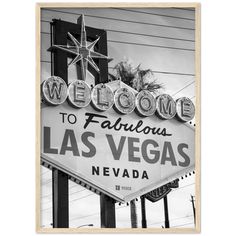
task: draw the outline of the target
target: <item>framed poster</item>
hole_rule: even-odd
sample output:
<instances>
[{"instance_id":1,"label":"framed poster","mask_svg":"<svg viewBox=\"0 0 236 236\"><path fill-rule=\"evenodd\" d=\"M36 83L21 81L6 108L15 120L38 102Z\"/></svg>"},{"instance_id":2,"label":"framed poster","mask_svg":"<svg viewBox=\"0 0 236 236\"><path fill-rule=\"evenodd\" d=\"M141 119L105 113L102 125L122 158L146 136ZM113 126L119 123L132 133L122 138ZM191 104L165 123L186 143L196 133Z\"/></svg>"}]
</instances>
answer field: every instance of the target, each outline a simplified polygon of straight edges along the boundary
<instances>
[{"instance_id":1,"label":"framed poster","mask_svg":"<svg viewBox=\"0 0 236 236\"><path fill-rule=\"evenodd\" d=\"M160 232L200 232L200 8L199 4L176 3L164 4L147 3L65 4L41 3L36 5L37 21L37 99L36 187L36 232L84 232L95 233L102 232L149 233Z\"/></svg>"}]
</instances>

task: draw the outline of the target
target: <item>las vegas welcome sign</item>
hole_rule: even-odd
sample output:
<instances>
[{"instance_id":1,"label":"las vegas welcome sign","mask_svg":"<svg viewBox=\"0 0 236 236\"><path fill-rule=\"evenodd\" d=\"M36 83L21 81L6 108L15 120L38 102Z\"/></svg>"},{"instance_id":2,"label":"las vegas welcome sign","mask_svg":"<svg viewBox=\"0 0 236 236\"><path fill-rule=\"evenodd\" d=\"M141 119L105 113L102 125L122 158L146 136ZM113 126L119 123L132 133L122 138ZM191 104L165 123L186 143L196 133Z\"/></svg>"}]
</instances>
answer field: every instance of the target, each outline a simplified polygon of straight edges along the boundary
<instances>
[{"instance_id":1,"label":"las vegas welcome sign","mask_svg":"<svg viewBox=\"0 0 236 236\"><path fill-rule=\"evenodd\" d=\"M67 86L61 78L53 76L42 83L42 97L45 102L41 104L41 158L53 166L121 202L129 201L181 176L194 169L195 161L195 132L194 127L186 122L194 117L195 109L190 99L184 97L174 101L172 97L166 94L161 94L156 98L148 91L138 92L119 81L97 85L91 89L83 80L78 80Z\"/></svg>"}]
</instances>

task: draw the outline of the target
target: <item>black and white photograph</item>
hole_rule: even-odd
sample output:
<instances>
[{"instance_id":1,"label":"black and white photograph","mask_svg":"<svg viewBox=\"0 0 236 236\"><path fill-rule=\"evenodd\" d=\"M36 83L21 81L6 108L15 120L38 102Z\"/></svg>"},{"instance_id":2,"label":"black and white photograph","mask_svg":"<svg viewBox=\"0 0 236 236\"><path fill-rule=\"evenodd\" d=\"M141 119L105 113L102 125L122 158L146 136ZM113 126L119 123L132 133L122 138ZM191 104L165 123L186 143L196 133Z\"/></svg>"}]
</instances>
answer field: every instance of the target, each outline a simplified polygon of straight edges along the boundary
<instances>
[{"instance_id":1,"label":"black and white photograph","mask_svg":"<svg viewBox=\"0 0 236 236\"><path fill-rule=\"evenodd\" d=\"M122 4L109 3L103 4L49 4L39 3L37 7L37 40L38 44L37 71L38 141L36 162L37 180L36 232L76 232L97 233L101 232L138 233L168 232L173 233L193 233L200 232L200 61L200 3L173 4L144 3Z\"/></svg>"}]
</instances>

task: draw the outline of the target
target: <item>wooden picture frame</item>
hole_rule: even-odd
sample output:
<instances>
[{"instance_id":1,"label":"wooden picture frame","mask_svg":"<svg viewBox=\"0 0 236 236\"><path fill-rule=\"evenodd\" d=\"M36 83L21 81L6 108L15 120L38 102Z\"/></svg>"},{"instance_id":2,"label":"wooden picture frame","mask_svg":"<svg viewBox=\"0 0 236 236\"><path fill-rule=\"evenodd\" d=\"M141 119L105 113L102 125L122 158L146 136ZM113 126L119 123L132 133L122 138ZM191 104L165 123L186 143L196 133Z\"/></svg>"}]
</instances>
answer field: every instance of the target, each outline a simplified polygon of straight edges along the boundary
<instances>
[{"instance_id":1,"label":"wooden picture frame","mask_svg":"<svg viewBox=\"0 0 236 236\"><path fill-rule=\"evenodd\" d=\"M200 186L200 177L201 173L200 164L200 75L200 3L38 3L36 6L36 101L36 231L39 233L200 233L201 228L200 205L201 201ZM93 227L91 228L61 227L60 220L64 217L69 218L69 213L65 210L65 215L61 218L56 216L57 220L52 221L55 227L58 223L59 227L51 228L51 226L46 227L42 227L42 222L41 215L42 209L41 192L42 176L41 165L45 164L49 168L53 169L52 177L64 184L60 188L54 187L54 196L64 188L68 190L68 180L66 181L61 169L57 170L41 159L41 100L41 82L49 76L48 71L52 69L52 62L54 62L53 70L57 72L57 76L64 77L66 82L69 83L68 74L65 75L61 70L67 71L67 57L65 52L57 51L52 53L52 49L50 43L53 39L45 29L50 30L52 19L54 19L54 26L61 23L65 26L76 31L74 24L74 18L78 9L105 9L108 11L111 9L124 9L124 13L130 14L129 9L134 9L141 14L149 15L153 17L156 14L161 20L163 16L166 20L166 29L170 28L184 30L188 31L187 23L182 25L172 25L173 19L179 21L188 21L186 16L181 16L181 12L190 9L194 14L194 18L188 20L194 25L193 39L185 39L184 43L177 43L181 37L168 36L163 34L158 36L164 43L156 45L151 44L152 48L166 49L170 49L186 51L191 51L193 64L192 73L177 71L170 73L168 71L156 69L157 74L177 76L183 76L187 82L180 89L176 85L176 92L186 88L194 83L193 92L195 103L195 166L194 170L195 186L195 203L192 198L192 203L195 204L195 226L190 228L187 227L181 228L172 227L168 228L161 228L161 224L156 228L137 228L107 228ZM99 35L101 40L96 50L102 54L107 55L107 47L106 43L107 39L114 43L113 52L115 52L117 44L125 44L125 42L121 42L104 34L105 25L101 25L98 29L89 23L86 27L88 31L87 36L94 40ZM94 76L94 81L104 82L108 72L108 63L100 59L95 63L102 69L101 74L96 73L92 67L88 68ZM111 201L110 205L104 206L108 212L115 204L111 198L106 199L107 196L91 185L87 184L88 190L99 193L107 202ZM142 10L147 9L163 9L179 11L179 15L166 15L160 12L155 13ZM140 35L137 37L153 37L155 35L149 35L140 31L131 31L124 33ZM42 11L50 11L54 9L58 9L48 19L42 18ZM109 14L106 16L98 15L97 18L90 15L91 19L106 19L108 21L119 16L110 16ZM177 56L173 53L169 53L169 60L177 61ZM129 45L145 45L142 41L138 42L128 41ZM53 44L66 44L67 39L62 35L56 39L64 37L62 41ZM160 28L164 26L163 22L157 23L147 22ZM58 203L64 199L68 202L69 195L62 198L57 198ZM54 28L54 34L63 34L61 28L58 30ZM187 75L195 78L193 83L186 79ZM168 64L167 57L165 62L158 61L159 65L164 67L164 63ZM117 30L111 26L109 30L117 31L121 31L122 25ZM77 180L75 176L71 175L70 180L76 182ZM47 42L44 41L42 34L47 34ZM62 58L63 62L56 62L58 57ZM107 218L106 214L101 213L101 218ZM64 16L70 12L74 17ZM124 23L125 19L120 17L120 22ZM58 212L54 209L54 218ZM127 18L130 23L135 20ZM96 33L93 32L93 27L97 29ZM43 48L43 44L47 44L47 48ZM48 70L45 70L45 62L47 65ZM181 178L183 174L175 176ZM64 9L69 9L66 14ZM164 40L168 41L166 46ZM140 18L140 23L144 18ZM182 54L180 58L185 58ZM185 64L187 59L183 59ZM174 30L172 34L178 31ZM63 17L59 17L60 13Z\"/></svg>"}]
</instances>

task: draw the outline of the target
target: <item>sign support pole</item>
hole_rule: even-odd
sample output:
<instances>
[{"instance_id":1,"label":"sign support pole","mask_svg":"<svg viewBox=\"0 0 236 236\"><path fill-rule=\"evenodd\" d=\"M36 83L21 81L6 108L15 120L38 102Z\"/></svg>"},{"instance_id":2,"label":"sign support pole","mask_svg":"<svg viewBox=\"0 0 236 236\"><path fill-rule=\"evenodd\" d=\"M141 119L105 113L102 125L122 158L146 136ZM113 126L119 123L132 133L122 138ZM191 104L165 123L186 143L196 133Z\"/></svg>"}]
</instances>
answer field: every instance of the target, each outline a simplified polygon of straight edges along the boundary
<instances>
[{"instance_id":1,"label":"sign support pole","mask_svg":"<svg viewBox=\"0 0 236 236\"><path fill-rule=\"evenodd\" d=\"M101 228L116 228L115 208L115 200L112 198L102 193L101 192L100 199L100 212L101 224Z\"/></svg>"},{"instance_id":2,"label":"sign support pole","mask_svg":"<svg viewBox=\"0 0 236 236\"><path fill-rule=\"evenodd\" d=\"M69 226L69 209L68 204L69 206L68 189L68 175L63 173L59 170L53 168L52 173L52 182L53 186L52 190L53 198L53 228L68 228Z\"/></svg>"},{"instance_id":3,"label":"sign support pole","mask_svg":"<svg viewBox=\"0 0 236 236\"><path fill-rule=\"evenodd\" d=\"M136 207L135 200L136 199L130 201L130 211L131 223L131 227L133 228L137 228L137 218Z\"/></svg>"},{"instance_id":4,"label":"sign support pole","mask_svg":"<svg viewBox=\"0 0 236 236\"><path fill-rule=\"evenodd\" d=\"M69 212L68 179L68 175L57 169L52 169L53 199L53 228L69 228ZM52 64L53 62L52 72L51 70L52 75L60 76L66 83L68 83L67 60L67 54L58 50L54 52L51 58L53 59ZM57 23L53 22L51 29L52 30L51 35L52 33L51 44L62 44L62 45L67 43L67 35L63 32L64 29L60 20Z\"/></svg>"},{"instance_id":5,"label":"sign support pole","mask_svg":"<svg viewBox=\"0 0 236 236\"><path fill-rule=\"evenodd\" d=\"M164 201L164 207L165 221L165 228L170 228L169 222L168 207L167 194L166 197L165 195L163 199Z\"/></svg>"},{"instance_id":6,"label":"sign support pole","mask_svg":"<svg viewBox=\"0 0 236 236\"><path fill-rule=\"evenodd\" d=\"M146 213L145 198L146 197L142 196L140 197L141 201L141 208L142 222L142 228L147 228Z\"/></svg>"},{"instance_id":7,"label":"sign support pole","mask_svg":"<svg viewBox=\"0 0 236 236\"><path fill-rule=\"evenodd\" d=\"M191 194L191 200L190 200L192 204L193 211L194 219L194 224L196 224L195 208L194 199L194 198Z\"/></svg>"}]
</instances>

